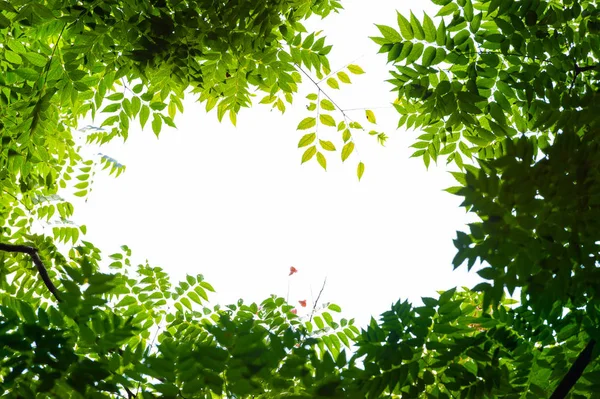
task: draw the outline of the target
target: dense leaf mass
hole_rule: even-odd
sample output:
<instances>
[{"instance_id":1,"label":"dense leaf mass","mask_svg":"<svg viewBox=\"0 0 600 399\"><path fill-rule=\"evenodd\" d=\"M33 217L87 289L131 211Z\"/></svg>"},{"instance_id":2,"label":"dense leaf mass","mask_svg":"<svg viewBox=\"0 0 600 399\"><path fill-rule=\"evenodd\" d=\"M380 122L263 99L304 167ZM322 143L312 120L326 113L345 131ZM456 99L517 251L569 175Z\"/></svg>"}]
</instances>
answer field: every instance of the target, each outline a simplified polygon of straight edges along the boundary
<instances>
[{"instance_id":1,"label":"dense leaf mass","mask_svg":"<svg viewBox=\"0 0 600 399\"><path fill-rule=\"evenodd\" d=\"M338 305L315 302L306 316L276 295L259 304L239 302L225 307L207 304L213 288L199 273L175 284L163 269L148 264L132 265L129 247L108 256L83 238L86 228L72 223L73 205L58 194L87 197L98 166L118 176L125 167L106 154L87 160L81 150L83 143L104 143L126 136L134 119L158 135L164 125L173 126L185 95L192 95L234 123L239 109L250 106L255 89L265 93L260 102L284 111L302 79L312 73L335 91L364 71L353 63L331 74L324 37L304 30L302 22L312 15L323 17L342 8L336 0L264 0L250 1L120 0L84 1L0 0L0 393L7 398L397 398L593 398L600 390L600 320L598 250L600 231L599 143L600 10L592 0L432 0L438 7L437 16L397 15L398 27L376 25L382 36L372 37L393 67L390 82L398 96L393 105L400 114L399 126L423 130L413 146L426 165L443 157L459 169L452 172L459 184L447 190L463 198L463 206L478 219L456 237L454 266L476 267L486 282L470 289L440 291L437 298L424 297L418 306L399 301L361 331L352 321L335 317ZM359 122L351 121L317 82L318 93L308 94L310 116L299 122L302 163L315 159L326 170L325 152L336 151L336 144L318 136L320 125L338 128L342 162L356 152L352 132L365 130ZM104 115L101 127L80 128L84 141L75 135L81 117ZM388 136L373 130L369 132L383 145ZM366 121L376 125L375 113L365 109ZM359 160L356 174L361 180L366 166ZM289 278L299 271L291 266Z\"/></svg>"}]
</instances>

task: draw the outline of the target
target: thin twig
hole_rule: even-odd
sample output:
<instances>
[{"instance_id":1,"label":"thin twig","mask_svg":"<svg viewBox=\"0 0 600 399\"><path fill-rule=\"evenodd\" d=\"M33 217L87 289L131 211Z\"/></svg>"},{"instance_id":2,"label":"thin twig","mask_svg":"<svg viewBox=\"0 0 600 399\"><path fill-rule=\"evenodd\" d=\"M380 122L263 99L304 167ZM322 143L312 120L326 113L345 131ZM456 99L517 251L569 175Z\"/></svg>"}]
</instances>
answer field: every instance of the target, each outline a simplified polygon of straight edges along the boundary
<instances>
[{"instance_id":1,"label":"thin twig","mask_svg":"<svg viewBox=\"0 0 600 399\"><path fill-rule=\"evenodd\" d=\"M343 115L345 119L347 116L342 108L324 91L320 88L319 83L318 83L305 71L297 64L295 64L295 65L299 71L300 70L304 75L308 77L313 84L317 87L318 91L323 93L332 103ZM350 120L350 118L347 119Z\"/></svg>"},{"instance_id":2,"label":"thin twig","mask_svg":"<svg viewBox=\"0 0 600 399\"><path fill-rule=\"evenodd\" d=\"M132 392L127 386L123 385L123 387L127 394L128 398L128 399L132 399L137 397L137 395Z\"/></svg>"},{"instance_id":3,"label":"thin twig","mask_svg":"<svg viewBox=\"0 0 600 399\"><path fill-rule=\"evenodd\" d=\"M332 72L319 81L317 84L319 84L346 68L349 65L354 63L364 57L364 54L360 56L344 66L333 72Z\"/></svg>"},{"instance_id":4,"label":"thin twig","mask_svg":"<svg viewBox=\"0 0 600 399\"><path fill-rule=\"evenodd\" d=\"M378 107L368 107L358 108L344 109L343 111L347 112L354 111L370 110L385 109L392 109L395 107L391 106L382 106Z\"/></svg>"},{"instance_id":5,"label":"thin twig","mask_svg":"<svg viewBox=\"0 0 600 399\"><path fill-rule=\"evenodd\" d=\"M325 287L327 279L327 277L325 277L322 287L315 301L314 302L312 311L310 316L309 321L312 321L313 316L316 311L317 306L322 293Z\"/></svg>"},{"instance_id":6,"label":"thin twig","mask_svg":"<svg viewBox=\"0 0 600 399\"><path fill-rule=\"evenodd\" d=\"M0 243L0 250L7 252L11 252L22 253L29 255L32 259L42 280L50 292L51 292L58 302L61 302L60 296L58 290L51 280L48 274L47 270L42 261L39 255L37 248L32 247L24 245L16 245L12 244Z\"/></svg>"},{"instance_id":7,"label":"thin twig","mask_svg":"<svg viewBox=\"0 0 600 399\"><path fill-rule=\"evenodd\" d=\"M156 340L159 332L160 331L160 327L158 327L155 332L154 336L150 344L150 348L149 349L154 346ZM138 386L136 392L133 396L133 398L136 398L140 391L142 382L140 381L138 384ZM132 397L128 398L131 399Z\"/></svg>"},{"instance_id":8,"label":"thin twig","mask_svg":"<svg viewBox=\"0 0 600 399\"><path fill-rule=\"evenodd\" d=\"M31 208L24 203L23 201L13 194L4 188L3 187L3 191L7 194L9 195L22 205L30 212L32 211L32 208Z\"/></svg>"},{"instance_id":9,"label":"thin twig","mask_svg":"<svg viewBox=\"0 0 600 399\"><path fill-rule=\"evenodd\" d=\"M49 73L53 59L54 56L59 43L65 30L67 26L67 23L65 23L62 28L54 45L52 51L45 73L43 87L41 92L43 92L47 82L47 77Z\"/></svg>"}]
</instances>

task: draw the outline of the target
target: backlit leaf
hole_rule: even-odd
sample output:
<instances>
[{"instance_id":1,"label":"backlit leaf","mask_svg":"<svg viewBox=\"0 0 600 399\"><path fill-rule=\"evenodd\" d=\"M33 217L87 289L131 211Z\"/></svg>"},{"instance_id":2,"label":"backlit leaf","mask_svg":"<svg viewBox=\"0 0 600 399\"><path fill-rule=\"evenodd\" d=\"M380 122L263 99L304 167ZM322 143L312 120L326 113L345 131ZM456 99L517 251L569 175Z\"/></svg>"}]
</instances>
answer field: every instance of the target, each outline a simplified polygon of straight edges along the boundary
<instances>
[{"instance_id":1,"label":"backlit leaf","mask_svg":"<svg viewBox=\"0 0 600 399\"><path fill-rule=\"evenodd\" d=\"M351 142L348 142L343 146L341 156L342 161L345 161L352 153L354 149L354 143L350 141Z\"/></svg>"}]
</instances>

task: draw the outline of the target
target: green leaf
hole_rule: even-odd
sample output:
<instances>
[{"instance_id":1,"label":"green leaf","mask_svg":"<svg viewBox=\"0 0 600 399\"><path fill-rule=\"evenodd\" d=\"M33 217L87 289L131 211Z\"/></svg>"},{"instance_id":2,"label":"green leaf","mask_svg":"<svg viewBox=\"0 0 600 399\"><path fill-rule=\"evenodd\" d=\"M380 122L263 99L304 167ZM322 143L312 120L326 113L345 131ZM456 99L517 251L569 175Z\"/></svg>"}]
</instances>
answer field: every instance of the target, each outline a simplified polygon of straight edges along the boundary
<instances>
[{"instance_id":1,"label":"green leaf","mask_svg":"<svg viewBox=\"0 0 600 399\"><path fill-rule=\"evenodd\" d=\"M364 173L364 169L365 169L363 162L359 162L357 168L357 176L359 181L360 181Z\"/></svg>"},{"instance_id":2,"label":"green leaf","mask_svg":"<svg viewBox=\"0 0 600 399\"><path fill-rule=\"evenodd\" d=\"M394 29L388 26L382 25L377 25L376 23L377 28L378 28L385 39L392 43L398 42L402 41L402 38L398 32Z\"/></svg>"},{"instance_id":3,"label":"green leaf","mask_svg":"<svg viewBox=\"0 0 600 399\"><path fill-rule=\"evenodd\" d=\"M105 98L111 101L119 101L123 99L124 98L124 94L121 92L116 92L118 93L113 93Z\"/></svg>"},{"instance_id":4,"label":"green leaf","mask_svg":"<svg viewBox=\"0 0 600 399\"><path fill-rule=\"evenodd\" d=\"M310 134L305 134L300 140L298 144L298 148L300 148L309 145L314 141L316 137L316 133L308 133Z\"/></svg>"},{"instance_id":5,"label":"green leaf","mask_svg":"<svg viewBox=\"0 0 600 399\"><path fill-rule=\"evenodd\" d=\"M314 145L310 147L303 153L302 158L302 164L308 161L315 155L317 151L316 146L315 147Z\"/></svg>"},{"instance_id":6,"label":"green leaf","mask_svg":"<svg viewBox=\"0 0 600 399\"><path fill-rule=\"evenodd\" d=\"M419 40L423 40L425 39L425 35L423 27L422 27L420 22L414 15L411 10L410 15L410 25L414 34L415 39Z\"/></svg>"},{"instance_id":7,"label":"green leaf","mask_svg":"<svg viewBox=\"0 0 600 399\"><path fill-rule=\"evenodd\" d=\"M473 19L470 23L470 24L469 28L472 33L477 33L480 27L482 19L483 13L481 12L479 13L474 15Z\"/></svg>"},{"instance_id":8,"label":"green leaf","mask_svg":"<svg viewBox=\"0 0 600 399\"><path fill-rule=\"evenodd\" d=\"M350 141L351 142L348 142L343 146L341 156L342 161L345 161L352 153L354 149L354 143Z\"/></svg>"},{"instance_id":9,"label":"green leaf","mask_svg":"<svg viewBox=\"0 0 600 399\"><path fill-rule=\"evenodd\" d=\"M337 76L340 81L344 83L349 84L351 83L351 81L349 77L345 72L341 71L337 73Z\"/></svg>"},{"instance_id":10,"label":"green leaf","mask_svg":"<svg viewBox=\"0 0 600 399\"><path fill-rule=\"evenodd\" d=\"M397 20L400 31L401 34L404 39L408 41L412 40L415 36L413 30L413 29L409 21L403 15L398 12L397 13ZM398 40L396 41L400 41L402 40Z\"/></svg>"},{"instance_id":11,"label":"green leaf","mask_svg":"<svg viewBox=\"0 0 600 399\"><path fill-rule=\"evenodd\" d=\"M343 137L343 141L346 142L351 138L351 134L349 129L344 129L342 137Z\"/></svg>"},{"instance_id":12,"label":"green leaf","mask_svg":"<svg viewBox=\"0 0 600 399\"><path fill-rule=\"evenodd\" d=\"M12 51L7 50L4 52L5 58L8 62L9 62L13 64L17 64L17 65L22 63L22 58L16 53Z\"/></svg>"},{"instance_id":13,"label":"green leaf","mask_svg":"<svg viewBox=\"0 0 600 399\"><path fill-rule=\"evenodd\" d=\"M22 67L15 70L15 73L19 76L23 78L28 81L35 81L40 77L40 73L35 70L31 68L23 67Z\"/></svg>"},{"instance_id":14,"label":"green leaf","mask_svg":"<svg viewBox=\"0 0 600 399\"><path fill-rule=\"evenodd\" d=\"M322 99L320 103L322 109L329 111L335 111L336 109L333 103L330 101L326 99Z\"/></svg>"},{"instance_id":15,"label":"green leaf","mask_svg":"<svg viewBox=\"0 0 600 399\"><path fill-rule=\"evenodd\" d=\"M438 27L436 34L436 44L440 46L445 46L446 36L446 29L445 24L443 19L442 19L439 26ZM455 7L457 5L453 3L452 3L450 4L454 4Z\"/></svg>"},{"instance_id":16,"label":"green leaf","mask_svg":"<svg viewBox=\"0 0 600 399\"><path fill-rule=\"evenodd\" d=\"M371 110L366 110L366 117L369 122L373 124L376 124L376 118L374 112Z\"/></svg>"},{"instance_id":17,"label":"green leaf","mask_svg":"<svg viewBox=\"0 0 600 399\"><path fill-rule=\"evenodd\" d=\"M22 43L13 39L9 39L7 43L8 48L9 48L15 52L15 53L22 54L26 53L26 50Z\"/></svg>"},{"instance_id":18,"label":"green leaf","mask_svg":"<svg viewBox=\"0 0 600 399\"><path fill-rule=\"evenodd\" d=\"M359 66L357 65L351 64L347 67L350 72L354 74L363 74L365 73L363 69Z\"/></svg>"},{"instance_id":19,"label":"green leaf","mask_svg":"<svg viewBox=\"0 0 600 399\"><path fill-rule=\"evenodd\" d=\"M339 89L339 84L335 78L328 78L326 82L328 86L329 86L334 89Z\"/></svg>"},{"instance_id":20,"label":"green leaf","mask_svg":"<svg viewBox=\"0 0 600 399\"><path fill-rule=\"evenodd\" d=\"M44 56L38 53L28 52L22 55L32 64L39 67L45 67L48 59Z\"/></svg>"},{"instance_id":21,"label":"green leaf","mask_svg":"<svg viewBox=\"0 0 600 399\"><path fill-rule=\"evenodd\" d=\"M105 107L101 112L104 113L110 113L115 112L121 109L121 104L119 103L114 103Z\"/></svg>"},{"instance_id":22,"label":"green leaf","mask_svg":"<svg viewBox=\"0 0 600 399\"><path fill-rule=\"evenodd\" d=\"M436 29L434 24L431 18L425 13L424 14L423 23L423 27L425 38L425 40L431 43L432 43L436 41Z\"/></svg>"},{"instance_id":23,"label":"green leaf","mask_svg":"<svg viewBox=\"0 0 600 399\"><path fill-rule=\"evenodd\" d=\"M160 118L159 114L157 114L155 113L153 117L152 124L152 129L155 135L158 137L160 133L162 125L162 118Z\"/></svg>"},{"instance_id":24,"label":"green leaf","mask_svg":"<svg viewBox=\"0 0 600 399\"><path fill-rule=\"evenodd\" d=\"M436 16L446 16L452 14L459 9L456 3L452 2L450 2L439 10Z\"/></svg>"},{"instance_id":25,"label":"green leaf","mask_svg":"<svg viewBox=\"0 0 600 399\"><path fill-rule=\"evenodd\" d=\"M330 141L319 140L320 145L323 150L331 151L335 151L336 149L333 143Z\"/></svg>"},{"instance_id":26,"label":"green leaf","mask_svg":"<svg viewBox=\"0 0 600 399\"><path fill-rule=\"evenodd\" d=\"M405 42L400 53L396 59L397 63L405 59L411 52L414 46L415 45L411 42Z\"/></svg>"},{"instance_id":27,"label":"green leaf","mask_svg":"<svg viewBox=\"0 0 600 399\"><path fill-rule=\"evenodd\" d=\"M145 105L142 105L140 112L140 122L142 129L143 129L148 119L150 114L150 110L148 106L144 104Z\"/></svg>"},{"instance_id":28,"label":"green leaf","mask_svg":"<svg viewBox=\"0 0 600 399\"><path fill-rule=\"evenodd\" d=\"M473 11L473 6L471 0L465 0L465 4L463 7L465 19L467 22L471 22L472 21L474 16Z\"/></svg>"},{"instance_id":29,"label":"green leaf","mask_svg":"<svg viewBox=\"0 0 600 399\"><path fill-rule=\"evenodd\" d=\"M315 37L314 33L310 33L305 39L302 44L302 47L305 49L309 49L312 45L314 43L314 39Z\"/></svg>"},{"instance_id":30,"label":"green leaf","mask_svg":"<svg viewBox=\"0 0 600 399\"><path fill-rule=\"evenodd\" d=\"M297 130L306 130L316 125L316 118L312 117L307 117L300 122L297 128Z\"/></svg>"},{"instance_id":31,"label":"green leaf","mask_svg":"<svg viewBox=\"0 0 600 399\"><path fill-rule=\"evenodd\" d=\"M406 60L407 65L413 63L419 59L423 53L424 45L423 43L419 42L414 45L411 51Z\"/></svg>"},{"instance_id":32,"label":"green leaf","mask_svg":"<svg viewBox=\"0 0 600 399\"><path fill-rule=\"evenodd\" d=\"M325 326L321 317L319 316L315 316L313 319L313 321L316 325L319 330L322 330Z\"/></svg>"},{"instance_id":33,"label":"green leaf","mask_svg":"<svg viewBox=\"0 0 600 399\"><path fill-rule=\"evenodd\" d=\"M422 60L422 65L425 67L429 67L433 62L436 57L436 48L431 46L429 46L424 50Z\"/></svg>"},{"instance_id":34,"label":"green leaf","mask_svg":"<svg viewBox=\"0 0 600 399\"><path fill-rule=\"evenodd\" d=\"M328 309L338 313L341 312L342 309L338 305L334 304L329 304L328 307Z\"/></svg>"},{"instance_id":35,"label":"green leaf","mask_svg":"<svg viewBox=\"0 0 600 399\"><path fill-rule=\"evenodd\" d=\"M129 306L137 303L136 299L134 297L127 295L129 296L126 296L120 301L114 306L117 307Z\"/></svg>"},{"instance_id":36,"label":"green leaf","mask_svg":"<svg viewBox=\"0 0 600 399\"><path fill-rule=\"evenodd\" d=\"M336 123L332 116L327 114L320 114L319 118L321 123L324 125L329 126L335 127L336 125Z\"/></svg>"},{"instance_id":37,"label":"green leaf","mask_svg":"<svg viewBox=\"0 0 600 399\"><path fill-rule=\"evenodd\" d=\"M318 163L322 166L325 171L326 169L326 159L322 153L318 152L317 151L317 155L316 153Z\"/></svg>"}]
</instances>

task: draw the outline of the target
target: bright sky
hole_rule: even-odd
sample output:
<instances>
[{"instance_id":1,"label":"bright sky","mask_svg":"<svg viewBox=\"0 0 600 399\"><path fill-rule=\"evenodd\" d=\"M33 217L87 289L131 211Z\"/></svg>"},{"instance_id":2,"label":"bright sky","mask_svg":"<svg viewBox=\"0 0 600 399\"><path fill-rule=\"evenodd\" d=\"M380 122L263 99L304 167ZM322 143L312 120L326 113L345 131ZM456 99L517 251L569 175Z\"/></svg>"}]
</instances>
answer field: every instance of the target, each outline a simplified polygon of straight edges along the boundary
<instances>
[{"instance_id":1,"label":"bright sky","mask_svg":"<svg viewBox=\"0 0 600 399\"><path fill-rule=\"evenodd\" d=\"M396 9L408 13L407 3L379 0L375 2L344 0L345 12L311 24L316 29L323 29L334 49L329 55L333 71L351 62L361 65L367 74L352 77L353 83L338 90L322 87L343 109L368 108L375 110L379 129L390 137L384 149L369 135L355 135L356 151L343 165L338 152L328 157L328 172L324 172L314 159L300 166L301 149L296 144L304 132L296 131L297 123L307 115L305 95L317 89L307 80L284 116L262 104L239 114L237 129L226 122L219 124L215 113L205 114L203 105L187 100L184 114L176 118L178 129L164 129L158 141L147 125L146 132L134 127L126 144L114 143L99 150L126 165L128 170L116 180L103 172L97 173L88 203L76 203L75 223L88 225L87 238L110 255L123 243L132 247L134 260L161 266L177 280L200 272L218 290L213 302L260 301L272 294L285 296L290 283L290 304L307 298L310 309L326 276L328 281L320 301L339 303L345 317L355 317L362 325L385 310L399 298L414 301L457 285L473 286L480 278L464 268L452 272L451 261L455 253L452 240L467 220L459 199L441 190L455 184L444 164L426 171L421 159L410 158L412 144L420 132L396 130L399 115L389 105L395 97L389 90L386 56L376 54L379 47L367 38L379 34L374 23L396 26ZM333 129L319 132L341 150L341 135ZM360 159L367 165L361 183L356 180L356 165ZM364 110L347 112L365 126ZM415 1L413 11L421 19L423 3ZM288 279L290 265L300 271Z\"/></svg>"}]
</instances>

